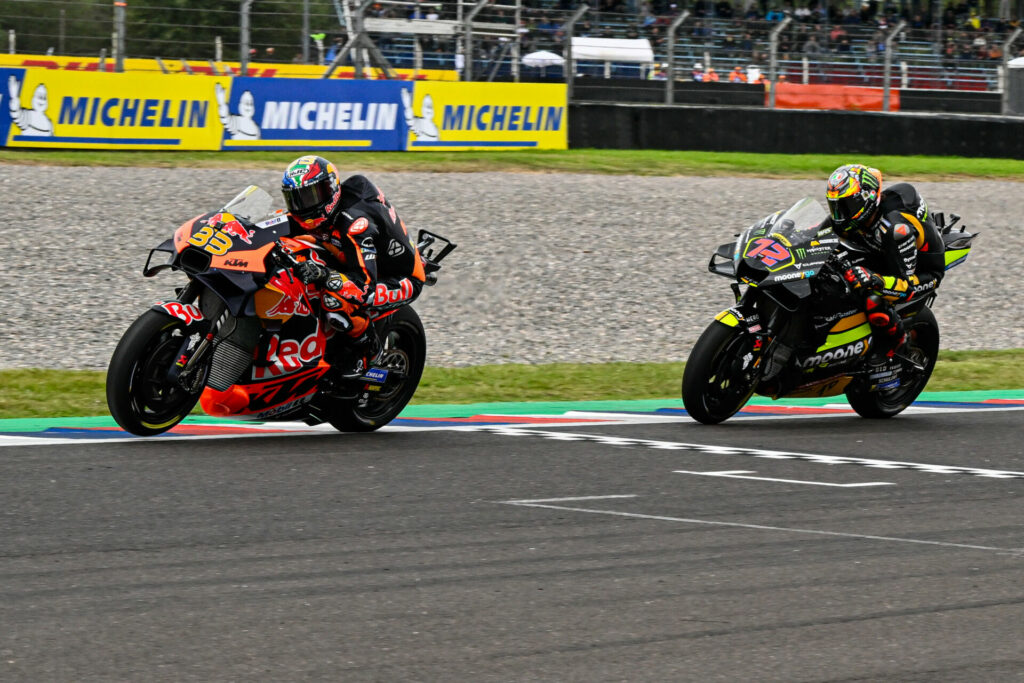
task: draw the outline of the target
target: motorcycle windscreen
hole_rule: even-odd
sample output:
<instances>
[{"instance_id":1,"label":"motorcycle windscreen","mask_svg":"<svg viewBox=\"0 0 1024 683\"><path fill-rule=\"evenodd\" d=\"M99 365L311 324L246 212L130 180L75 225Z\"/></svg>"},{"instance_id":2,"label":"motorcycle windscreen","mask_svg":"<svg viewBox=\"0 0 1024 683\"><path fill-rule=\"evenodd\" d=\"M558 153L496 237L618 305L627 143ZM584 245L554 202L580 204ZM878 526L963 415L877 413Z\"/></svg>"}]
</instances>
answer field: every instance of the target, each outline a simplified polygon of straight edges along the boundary
<instances>
[{"instance_id":1,"label":"motorcycle windscreen","mask_svg":"<svg viewBox=\"0 0 1024 683\"><path fill-rule=\"evenodd\" d=\"M826 218L825 210L812 198L804 198L769 223L748 232L741 253L745 265L756 273L762 273L758 283L763 285L807 278L815 274L838 243L838 239L830 229L821 227Z\"/></svg>"}]
</instances>

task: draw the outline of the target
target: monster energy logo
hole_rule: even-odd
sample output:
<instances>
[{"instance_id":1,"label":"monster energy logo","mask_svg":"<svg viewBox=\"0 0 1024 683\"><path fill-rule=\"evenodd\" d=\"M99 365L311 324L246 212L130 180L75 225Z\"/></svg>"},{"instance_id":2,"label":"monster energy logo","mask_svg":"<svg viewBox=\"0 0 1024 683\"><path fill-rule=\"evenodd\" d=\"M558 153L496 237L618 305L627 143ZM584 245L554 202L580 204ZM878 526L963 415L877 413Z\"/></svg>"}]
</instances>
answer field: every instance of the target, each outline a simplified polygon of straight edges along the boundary
<instances>
[{"instance_id":1,"label":"monster energy logo","mask_svg":"<svg viewBox=\"0 0 1024 683\"><path fill-rule=\"evenodd\" d=\"M806 256L806 250L803 248L796 248L795 251L799 259L804 259Z\"/></svg>"}]
</instances>

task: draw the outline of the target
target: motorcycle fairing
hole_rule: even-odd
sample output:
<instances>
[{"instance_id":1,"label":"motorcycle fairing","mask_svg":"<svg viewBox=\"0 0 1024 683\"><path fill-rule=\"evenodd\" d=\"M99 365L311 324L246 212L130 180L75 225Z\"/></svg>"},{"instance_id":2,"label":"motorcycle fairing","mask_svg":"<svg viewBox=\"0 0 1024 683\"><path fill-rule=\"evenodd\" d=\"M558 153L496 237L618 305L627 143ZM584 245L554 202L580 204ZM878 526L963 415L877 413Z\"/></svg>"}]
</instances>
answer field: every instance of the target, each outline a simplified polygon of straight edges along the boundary
<instances>
[{"instance_id":1,"label":"motorcycle fairing","mask_svg":"<svg viewBox=\"0 0 1024 683\"><path fill-rule=\"evenodd\" d=\"M842 375L837 377L833 376L798 387L784 394L785 398L819 398L838 395L843 393L853 378L852 375Z\"/></svg>"},{"instance_id":2,"label":"motorcycle fairing","mask_svg":"<svg viewBox=\"0 0 1024 683\"><path fill-rule=\"evenodd\" d=\"M164 302L160 301L155 303L151 308L181 320L187 325L204 320L203 314L196 306L175 301L169 302Z\"/></svg>"},{"instance_id":3,"label":"motorcycle fairing","mask_svg":"<svg viewBox=\"0 0 1024 683\"><path fill-rule=\"evenodd\" d=\"M860 312L838 320L829 331L825 342L816 349L816 353L827 351L871 336L871 328L866 313Z\"/></svg>"},{"instance_id":4,"label":"motorcycle fairing","mask_svg":"<svg viewBox=\"0 0 1024 683\"><path fill-rule=\"evenodd\" d=\"M231 417L239 419L262 419L273 416L278 417L303 405L313 398L320 379L331 366L324 360L329 337L317 316L293 316L276 331L266 330L257 345L254 361L245 375L227 390L219 394L208 388L204 392L203 408L208 411L214 409L219 417ZM221 394L229 394L231 401L215 401Z\"/></svg>"},{"instance_id":5,"label":"motorcycle fairing","mask_svg":"<svg viewBox=\"0 0 1024 683\"><path fill-rule=\"evenodd\" d=\"M759 314L752 311L745 313L736 307L732 307L721 312L714 319L730 327L742 327L751 333L756 333L760 332L762 328L760 322Z\"/></svg>"}]
</instances>

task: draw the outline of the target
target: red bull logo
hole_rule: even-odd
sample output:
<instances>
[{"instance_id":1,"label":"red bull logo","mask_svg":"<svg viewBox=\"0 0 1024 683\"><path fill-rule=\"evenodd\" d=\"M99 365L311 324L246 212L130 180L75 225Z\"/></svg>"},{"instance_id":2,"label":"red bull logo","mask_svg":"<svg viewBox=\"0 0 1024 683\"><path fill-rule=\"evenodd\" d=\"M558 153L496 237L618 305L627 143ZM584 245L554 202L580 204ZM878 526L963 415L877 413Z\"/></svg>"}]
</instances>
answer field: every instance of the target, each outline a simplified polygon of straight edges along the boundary
<instances>
[{"instance_id":1,"label":"red bull logo","mask_svg":"<svg viewBox=\"0 0 1024 683\"><path fill-rule=\"evenodd\" d=\"M313 313L305 298L306 290L306 285L300 281L291 277L282 271L268 281L267 286L284 294L275 306L267 310L266 316L308 316Z\"/></svg>"},{"instance_id":2,"label":"red bull logo","mask_svg":"<svg viewBox=\"0 0 1024 683\"><path fill-rule=\"evenodd\" d=\"M385 284L378 284L375 289L373 303L374 306L381 306L398 303L405 301L411 298L413 294L413 284L406 278L401 281L398 289L389 289Z\"/></svg>"},{"instance_id":3,"label":"red bull logo","mask_svg":"<svg viewBox=\"0 0 1024 683\"><path fill-rule=\"evenodd\" d=\"M211 225L217 226L218 230L247 244L252 245L251 239L254 235L256 231L246 229L231 213L218 213L211 217L208 222Z\"/></svg>"},{"instance_id":4,"label":"red bull logo","mask_svg":"<svg viewBox=\"0 0 1024 683\"><path fill-rule=\"evenodd\" d=\"M266 366L254 366L252 375L254 380L271 378L297 371L316 362L322 357L326 347L326 339L318 330L301 340L289 339L283 339L276 333L270 339L265 358Z\"/></svg>"}]
</instances>

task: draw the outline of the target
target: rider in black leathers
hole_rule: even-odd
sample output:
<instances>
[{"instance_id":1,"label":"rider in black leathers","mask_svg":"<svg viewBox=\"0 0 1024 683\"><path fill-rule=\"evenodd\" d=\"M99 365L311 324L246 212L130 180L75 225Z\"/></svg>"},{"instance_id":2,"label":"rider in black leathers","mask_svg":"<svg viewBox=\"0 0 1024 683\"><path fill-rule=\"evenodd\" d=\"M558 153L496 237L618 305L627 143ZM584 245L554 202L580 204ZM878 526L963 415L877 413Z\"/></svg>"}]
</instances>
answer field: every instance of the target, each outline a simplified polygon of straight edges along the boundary
<instances>
[{"instance_id":1,"label":"rider in black leathers","mask_svg":"<svg viewBox=\"0 0 1024 683\"><path fill-rule=\"evenodd\" d=\"M423 261L403 221L381 191L363 175L354 175L340 183L337 168L320 156L304 156L291 163L283 175L282 190L288 210L292 236L321 244L332 258L325 266L309 259L295 269L299 279L323 288L321 303L328 323L354 340L356 345L364 350L363 366L370 364L370 357L380 349L366 314L366 308L389 308L407 304L419 295L425 280Z\"/></svg>"},{"instance_id":2,"label":"rider in black leathers","mask_svg":"<svg viewBox=\"0 0 1024 683\"><path fill-rule=\"evenodd\" d=\"M883 361L893 356L906 340L903 324L893 305L937 289L944 272L944 241L929 215L928 206L911 184L899 183L882 190L882 172L859 163L838 167L827 180L826 197L831 217L826 221L843 240L868 253L864 263L847 269L843 275L854 291L864 296L866 310L873 333L874 360Z\"/></svg>"}]
</instances>

